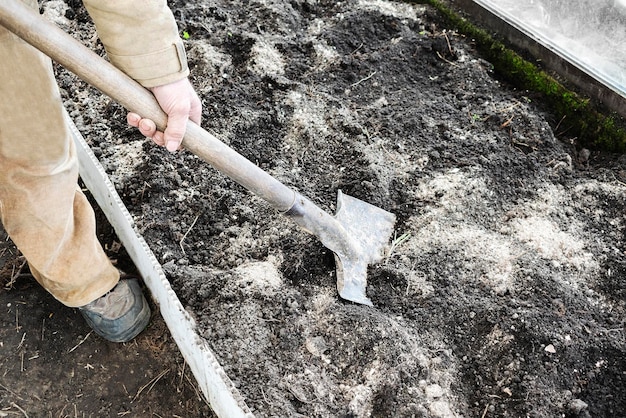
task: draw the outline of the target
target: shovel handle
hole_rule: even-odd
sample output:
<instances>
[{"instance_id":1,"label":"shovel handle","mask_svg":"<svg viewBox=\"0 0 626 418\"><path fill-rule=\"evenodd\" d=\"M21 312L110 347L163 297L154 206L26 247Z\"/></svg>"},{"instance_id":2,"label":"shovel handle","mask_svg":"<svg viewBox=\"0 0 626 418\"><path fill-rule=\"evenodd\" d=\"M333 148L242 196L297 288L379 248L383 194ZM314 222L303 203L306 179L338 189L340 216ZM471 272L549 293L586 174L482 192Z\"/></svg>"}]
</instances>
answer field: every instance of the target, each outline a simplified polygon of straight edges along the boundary
<instances>
[{"instance_id":1,"label":"shovel handle","mask_svg":"<svg viewBox=\"0 0 626 418\"><path fill-rule=\"evenodd\" d=\"M152 93L54 24L42 17L35 11L18 0L0 0L0 24L51 58L83 80L118 102L127 109L155 122L159 130L164 130L167 123L167 116L162 110ZM296 193L196 124L189 120L182 146L269 203L280 212L287 212L293 205L296 199Z\"/></svg>"}]
</instances>

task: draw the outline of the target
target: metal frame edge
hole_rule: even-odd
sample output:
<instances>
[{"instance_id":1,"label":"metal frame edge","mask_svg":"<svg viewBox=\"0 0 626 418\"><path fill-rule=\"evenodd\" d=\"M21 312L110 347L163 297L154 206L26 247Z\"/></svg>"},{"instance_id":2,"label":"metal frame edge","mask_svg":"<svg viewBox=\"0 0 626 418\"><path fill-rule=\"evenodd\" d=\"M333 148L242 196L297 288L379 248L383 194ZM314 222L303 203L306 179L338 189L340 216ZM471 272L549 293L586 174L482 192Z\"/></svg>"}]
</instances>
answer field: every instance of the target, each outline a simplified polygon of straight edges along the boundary
<instances>
[{"instance_id":1,"label":"metal frame edge","mask_svg":"<svg viewBox=\"0 0 626 418\"><path fill-rule=\"evenodd\" d=\"M159 309L161 314L186 362L189 366L199 386L215 413L220 417L234 418L238 417L253 418L254 416L241 395L230 380L205 340L197 334L195 321L185 309L170 285L161 267L153 253L143 238L136 229L132 217L124 205L104 169L91 149L67 114L66 115L76 147L80 176L114 229L129 255L135 264Z\"/></svg>"}]
</instances>

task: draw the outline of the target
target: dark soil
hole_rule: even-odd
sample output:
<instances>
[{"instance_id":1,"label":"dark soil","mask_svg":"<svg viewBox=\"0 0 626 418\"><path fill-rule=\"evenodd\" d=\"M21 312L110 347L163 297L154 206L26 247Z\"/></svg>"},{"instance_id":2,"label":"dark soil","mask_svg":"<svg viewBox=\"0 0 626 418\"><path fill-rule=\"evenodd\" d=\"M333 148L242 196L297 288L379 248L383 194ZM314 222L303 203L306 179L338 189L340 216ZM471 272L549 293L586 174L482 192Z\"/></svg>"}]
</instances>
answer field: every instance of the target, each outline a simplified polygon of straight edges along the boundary
<instances>
[{"instance_id":1,"label":"dark soil","mask_svg":"<svg viewBox=\"0 0 626 418\"><path fill-rule=\"evenodd\" d=\"M187 152L170 155L125 126L124 110L59 69L59 77L71 115L107 169L124 202L164 268L181 301L197 318L199 335L206 340L256 416L455 417L614 417L626 408L625 276L626 268L624 229L626 159L576 147L576 137L559 129L561 116L545 113L538 97L504 84L473 48L472 40L458 35L431 7L373 0L321 1L299 0L289 1L170 1L186 41L193 81L205 105L203 126L269 173L333 214L337 189L396 214L395 232L382 262L369 268L367 292L375 307L354 304L337 297L333 254L260 199ZM43 2L49 17L74 32L100 53L81 8L73 4L65 14L63 1Z\"/></svg>"},{"instance_id":2,"label":"dark soil","mask_svg":"<svg viewBox=\"0 0 626 418\"><path fill-rule=\"evenodd\" d=\"M0 304L2 308L0 336L0 417L176 417L213 417L212 413L157 309L153 306L153 315L148 329L132 342L122 344L110 343L93 333L77 310L63 306L43 289L29 274L24 259L0 228L0 261L2 265L0 272ZM103 217L98 212L101 228L99 236L109 255L122 269L132 273L133 266Z\"/></svg>"}]
</instances>

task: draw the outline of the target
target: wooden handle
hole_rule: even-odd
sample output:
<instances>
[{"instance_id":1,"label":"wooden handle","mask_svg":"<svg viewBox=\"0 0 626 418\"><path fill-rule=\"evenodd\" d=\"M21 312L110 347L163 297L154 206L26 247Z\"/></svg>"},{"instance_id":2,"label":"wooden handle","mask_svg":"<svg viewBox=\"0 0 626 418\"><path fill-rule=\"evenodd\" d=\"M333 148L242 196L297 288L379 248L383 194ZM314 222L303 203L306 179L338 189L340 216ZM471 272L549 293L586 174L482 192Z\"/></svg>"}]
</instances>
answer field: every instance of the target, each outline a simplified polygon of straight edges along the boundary
<instances>
[{"instance_id":1,"label":"wooden handle","mask_svg":"<svg viewBox=\"0 0 626 418\"><path fill-rule=\"evenodd\" d=\"M18 0L0 0L0 24L60 64L83 80L118 102L128 110L153 120L162 131L166 125L167 117L158 104L152 93L58 27ZM223 173L268 202L280 212L286 212L293 206L296 193L199 126L189 120L183 143L184 148L190 151Z\"/></svg>"}]
</instances>

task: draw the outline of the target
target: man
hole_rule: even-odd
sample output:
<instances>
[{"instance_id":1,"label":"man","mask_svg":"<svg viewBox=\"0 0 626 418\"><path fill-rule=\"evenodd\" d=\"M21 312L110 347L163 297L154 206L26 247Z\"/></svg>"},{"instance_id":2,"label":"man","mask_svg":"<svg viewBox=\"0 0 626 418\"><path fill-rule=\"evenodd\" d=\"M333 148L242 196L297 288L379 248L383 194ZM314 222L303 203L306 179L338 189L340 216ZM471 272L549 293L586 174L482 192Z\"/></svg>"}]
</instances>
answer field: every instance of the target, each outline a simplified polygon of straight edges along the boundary
<instances>
[{"instance_id":1,"label":"man","mask_svg":"<svg viewBox=\"0 0 626 418\"><path fill-rule=\"evenodd\" d=\"M0 26L0 213L5 230L28 261L31 272L38 282L57 299L65 305L78 308L94 331L110 341L121 342L132 340L148 325L151 311L136 279L120 280L120 273L110 262L97 240L93 210L77 185L78 167L74 145L64 116L61 96L53 74L51 60ZM200 124L201 104L188 79L189 72L183 47L174 18L165 0L84 0L84 4L94 21L100 38L112 63L153 92L168 117L166 132L158 132L153 122L132 113L128 115L128 122L146 136L173 152L179 149L188 119ZM37 0L21 0L36 8Z\"/></svg>"}]
</instances>

